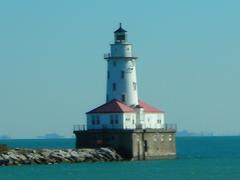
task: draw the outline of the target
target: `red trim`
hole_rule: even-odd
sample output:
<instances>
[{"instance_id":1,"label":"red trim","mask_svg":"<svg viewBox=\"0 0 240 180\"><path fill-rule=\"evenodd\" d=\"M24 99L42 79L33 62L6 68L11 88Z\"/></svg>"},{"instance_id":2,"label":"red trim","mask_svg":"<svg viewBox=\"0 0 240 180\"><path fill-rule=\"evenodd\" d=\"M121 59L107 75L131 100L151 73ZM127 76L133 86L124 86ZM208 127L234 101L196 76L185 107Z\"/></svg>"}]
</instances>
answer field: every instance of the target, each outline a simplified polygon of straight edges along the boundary
<instances>
[{"instance_id":1,"label":"red trim","mask_svg":"<svg viewBox=\"0 0 240 180\"><path fill-rule=\"evenodd\" d=\"M162 112L158 109L148 104L143 101L139 100L139 107L144 109L144 112L155 113L159 113Z\"/></svg>"},{"instance_id":2,"label":"red trim","mask_svg":"<svg viewBox=\"0 0 240 180\"><path fill-rule=\"evenodd\" d=\"M116 113L131 112L135 112L134 109L131 108L120 101L119 101L115 99L102 105L88 112L87 113L87 114L94 113Z\"/></svg>"},{"instance_id":3,"label":"red trim","mask_svg":"<svg viewBox=\"0 0 240 180\"><path fill-rule=\"evenodd\" d=\"M132 108L128 106L122 102L118 100L115 99L102 105L88 112L87 113L87 114L96 113L123 113L130 112L134 112L136 111ZM163 112L156 108L148 104L143 101L139 100L139 105L135 106L138 108L143 108L145 113L163 113Z\"/></svg>"}]
</instances>

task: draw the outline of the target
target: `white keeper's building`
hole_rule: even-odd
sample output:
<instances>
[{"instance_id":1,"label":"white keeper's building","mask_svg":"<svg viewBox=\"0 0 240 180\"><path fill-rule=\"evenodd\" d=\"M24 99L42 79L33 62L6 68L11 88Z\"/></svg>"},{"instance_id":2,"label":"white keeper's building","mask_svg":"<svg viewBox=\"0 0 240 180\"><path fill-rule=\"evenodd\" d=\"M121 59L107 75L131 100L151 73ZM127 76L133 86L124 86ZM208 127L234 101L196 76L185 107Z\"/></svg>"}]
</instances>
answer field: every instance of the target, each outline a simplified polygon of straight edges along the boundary
<instances>
[{"instance_id":1,"label":"white keeper's building","mask_svg":"<svg viewBox=\"0 0 240 180\"><path fill-rule=\"evenodd\" d=\"M138 93L138 88L136 70L136 63L137 57L134 56L132 52L133 47L127 40L127 31L122 28L120 23L120 27L114 32L114 44L111 44L111 53L105 54L104 57L107 62L107 84L106 103L86 113L87 115L87 130L96 129L159 129L164 128L165 121L164 120L164 112L148 104L143 101L139 100Z\"/></svg>"}]
</instances>

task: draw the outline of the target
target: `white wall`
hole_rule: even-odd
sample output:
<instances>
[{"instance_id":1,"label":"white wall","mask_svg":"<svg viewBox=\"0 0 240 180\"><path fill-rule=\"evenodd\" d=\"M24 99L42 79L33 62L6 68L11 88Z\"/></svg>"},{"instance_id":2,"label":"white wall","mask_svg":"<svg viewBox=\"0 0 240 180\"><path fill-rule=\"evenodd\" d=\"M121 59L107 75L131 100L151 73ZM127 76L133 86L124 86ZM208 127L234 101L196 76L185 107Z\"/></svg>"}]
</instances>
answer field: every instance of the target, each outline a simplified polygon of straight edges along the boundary
<instances>
[{"instance_id":1,"label":"white wall","mask_svg":"<svg viewBox=\"0 0 240 180\"><path fill-rule=\"evenodd\" d=\"M125 103L130 106L133 105L137 105L138 103L137 79L136 72L136 59L132 58L133 59L125 58L126 57L132 57L132 46L131 44L121 43L114 43L116 44L111 44L111 57L115 57L116 58L111 58L107 60L108 64L108 69L107 90L107 102L112 100L113 99L117 99L121 101L122 101L122 95L126 96L125 97ZM116 90L113 90L113 83L117 84L116 85ZM124 73L124 78L122 78L122 70Z\"/></svg>"},{"instance_id":2,"label":"white wall","mask_svg":"<svg viewBox=\"0 0 240 180\"><path fill-rule=\"evenodd\" d=\"M93 114L87 114L87 129L100 129L104 128L113 129L135 129L138 122L139 123L140 123L144 129L147 128L163 128L165 123L164 120L164 114L162 113L144 113L144 117L143 121L137 121L137 117L136 113L111 113L107 114L103 113L97 113ZM117 114L117 119L118 123L116 123L116 116ZM99 119L99 125L97 122L98 117ZM111 124L111 119L112 117L113 124ZM93 119L95 122L95 124L93 124Z\"/></svg>"},{"instance_id":3,"label":"white wall","mask_svg":"<svg viewBox=\"0 0 240 180\"><path fill-rule=\"evenodd\" d=\"M135 129L136 127L136 113L125 113L123 114L124 122L123 120L124 124L124 129Z\"/></svg>"},{"instance_id":4,"label":"white wall","mask_svg":"<svg viewBox=\"0 0 240 180\"><path fill-rule=\"evenodd\" d=\"M87 129L100 129L104 128L117 129L122 129L123 127L123 114L121 113L113 113L109 114L101 113L95 113L93 114L87 114ZM97 124L97 119L99 116L99 124ZM116 123L116 114L117 116L118 123ZM93 119L95 120L95 124L92 123ZM113 121L113 124L111 124L111 117Z\"/></svg>"},{"instance_id":5,"label":"white wall","mask_svg":"<svg viewBox=\"0 0 240 180\"><path fill-rule=\"evenodd\" d=\"M135 129L136 125L136 114L134 113L116 113L106 114L100 113L96 113L94 114L87 114L87 129L100 129L104 128L115 129ZM118 117L118 122L116 125L115 120L116 119L113 119L114 123L112 125L111 122L111 117L115 117L117 115ZM97 124L97 117L99 117L99 124ZM95 120L95 124L92 123L93 119Z\"/></svg>"},{"instance_id":6,"label":"white wall","mask_svg":"<svg viewBox=\"0 0 240 180\"><path fill-rule=\"evenodd\" d=\"M130 44L124 44L119 43L115 44L111 44L111 55L114 57L132 57L132 45Z\"/></svg>"},{"instance_id":7,"label":"white wall","mask_svg":"<svg viewBox=\"0 0 240 180\"><path fill-rule=\"evenodd\" d=\"M164 120L164 113L145 113L145 121L143 127L146 128L163 128L165 123Z\"/></svg>"}]
</instances>

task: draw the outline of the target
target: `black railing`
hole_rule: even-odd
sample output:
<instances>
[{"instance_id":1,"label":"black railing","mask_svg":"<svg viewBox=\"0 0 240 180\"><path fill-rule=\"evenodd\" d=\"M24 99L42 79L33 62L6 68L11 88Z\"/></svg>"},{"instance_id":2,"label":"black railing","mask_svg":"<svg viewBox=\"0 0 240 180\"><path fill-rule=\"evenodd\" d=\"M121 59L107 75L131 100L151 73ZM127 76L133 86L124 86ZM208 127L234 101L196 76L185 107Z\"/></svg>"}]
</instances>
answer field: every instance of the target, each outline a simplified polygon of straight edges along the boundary
<instances>
[{"instance_id":1,"label":"black railing","mask_svg":"<svg viewBox=\"0 0 240 180\"><path fill-rule=\"evenodd\" d=\"M105 53L104 55L104 59L117 59L122 58L133 59L137 59L137 57L133 56L114 56L110 53Z\"/></svg>"},{"instance_id":2,"label":"black railing","mask_svg":"<svg viewBox=\"0 0 240 180\"><path fill-rule=\"evenodd\" d=\"M105 53L104 55L104 59L106 59L111 58L111 54L109 53Z\"/></svg>"},{"instance_id":3,"label":"black railing","mask_svg":"<svg viewBox=\"0 0 240 180\"><path fill-rule=\"evenodd\" d=\"M113 129L124 129L121 127L117 127L113 125L107 125L107 124L92 126L91 128L87 128L87 125L81 124L83 125L74 125L73 130L76 131L85 131L89 129L90 130L96 130ZM177 125L175 124L165 124L161 127L159 128L149 127L145 127L141 124L137 124L135 128L123 128L126 129L155 129L172 130L177 130Z\"/></svg>"},{"instance_id":4,"label":"black railing","mask_svg":"<svg viewBox=\"0 0 240 180\"><path fill-rule=\"evenodd\" d=\"M86 125L74 125L73 128L74 131L86 131L87 129Z\"/></svg>"},{"instance_id":5,"label":"black railing","mask_svg":"<svg viewBox=\"0 0 240 180\"><path fill-rule=\"evenodd\" d=\"M176 130L177 130L177 124L164 124L164 128L163 129L169 130L167 129L171 130L169 129Z\"/></svg>"}]
</instances>

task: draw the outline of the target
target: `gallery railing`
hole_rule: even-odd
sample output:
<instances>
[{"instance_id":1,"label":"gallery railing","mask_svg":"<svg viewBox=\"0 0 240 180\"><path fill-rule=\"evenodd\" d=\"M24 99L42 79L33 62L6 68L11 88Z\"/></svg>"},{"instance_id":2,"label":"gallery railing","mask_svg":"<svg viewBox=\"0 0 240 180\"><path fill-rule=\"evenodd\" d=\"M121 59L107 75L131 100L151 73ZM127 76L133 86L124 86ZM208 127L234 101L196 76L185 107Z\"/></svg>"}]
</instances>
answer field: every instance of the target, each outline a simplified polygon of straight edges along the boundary
<instances>
[{"instance_id":1,"label":"gallery railing","mask_svg":"<svg viewBox=\"0 0 240 180\"><path fill-rule=\"evenodd\" d=\"M155 126L150 127L146 127L141 124L137 124L135 128L124 128L127 129L154 129L171 130L177 130L177 125L175 124L164 124L163 126L159 127L153 127ZM117 127L113 125L109 125L103 124L105 125L100 125L92 126L92 127L88 129L91 130L96 130L113 129L123 129L118 127ZM85 131L87 130L87 126L84 124L80 125L74 125L73 130L76 131Z\"/></svg>"},{"instance_id":2,"label":"gallery railing","mask_svg":"<svg viewBox=\"0 0 240 180\"><path fill-rule=\"evenodd\" d=\"M82 124L83 125L74 125L73 128L74 131L86 131L87 129L86 125Z\"/></svg>"},{"instance_id":3,"label":"gallery railing","mask_svg":"<svg viewBox=\"0 0 240 180\"><path fill-rule=\"evenodd\" d=\"M176 130L177 130L177 124L164 124L164 127L162 128L169 130L167 129L171 130L169 129Z\"/></svg>"},{"instance_id":4,"label":"gallery railing","mask_svg":"<svg viewBox=\"0 0 240 180\"><path fill-rule=\"evenodd\" d=\"M131 55L131 56L128 55L124 56L126 55L122 56L114 56L110 53L105 53L104 55L104 59L117 59L122 58L133 59L137 59L137 57Z\"/></svg>"},{"instance_id":5,"label":"gallery railing","mask_svg":"<svg viewBox=\"0 0 240 180\"><path fill-rule=\"evenodd\" d=\"M109 53L105 53L104 55L104 59L106 59L111 58L111 54Z\"/></svg>"}]
</instances>

